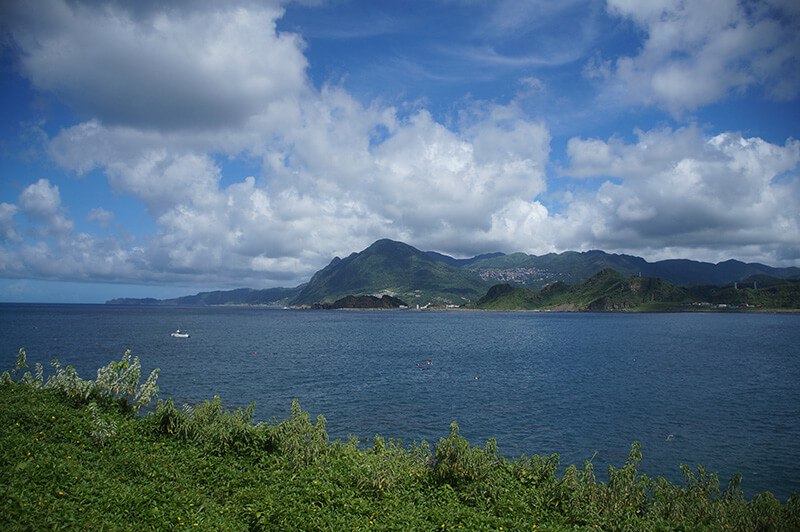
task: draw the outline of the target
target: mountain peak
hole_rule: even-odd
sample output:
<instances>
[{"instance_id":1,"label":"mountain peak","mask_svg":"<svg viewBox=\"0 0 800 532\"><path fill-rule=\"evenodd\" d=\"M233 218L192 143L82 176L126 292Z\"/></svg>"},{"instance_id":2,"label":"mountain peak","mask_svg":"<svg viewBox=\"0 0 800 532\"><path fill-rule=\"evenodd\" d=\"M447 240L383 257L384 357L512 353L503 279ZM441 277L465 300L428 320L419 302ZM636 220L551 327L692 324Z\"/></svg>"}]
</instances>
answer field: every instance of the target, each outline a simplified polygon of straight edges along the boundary
<instances>
[{"instance_id":1,"label":"mountain peak","mask_svg":"<svg viewBox=\"0 0 800 532\"><path fill-rule=\"evenodd\" d=\"M388 239L381 239L376 241L360 253L361 255L366 254L380 253L389 254L419 254L423 253L411 246L405 243Z\"/></svg>"},{"instance_id":2,"label":"mountain peak","mask_svg":"<svg viewBox=\"0 0 800 532\"><path fill-rule=\"evenodd\" d=\"M491 286L476 273L444 263L405 243L381 238L359 253L355 253L339 263L330 265L316 273L306 287L291 302L296 305L308 305L320 302L331 302L350 295L357 296L387 291L395 294L409 303L424 305L430 303L460 304L479 297Z\"/></svg>"}]
</instances>

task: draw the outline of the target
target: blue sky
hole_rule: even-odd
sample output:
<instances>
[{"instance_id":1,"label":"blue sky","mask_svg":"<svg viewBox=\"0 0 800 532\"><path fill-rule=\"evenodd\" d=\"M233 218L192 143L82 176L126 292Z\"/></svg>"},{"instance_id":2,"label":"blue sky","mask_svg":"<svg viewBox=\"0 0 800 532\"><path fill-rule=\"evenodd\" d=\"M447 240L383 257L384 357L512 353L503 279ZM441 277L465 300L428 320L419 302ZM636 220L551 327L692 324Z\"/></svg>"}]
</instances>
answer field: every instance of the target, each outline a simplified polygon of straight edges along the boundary
<instances>
[{"instance_id":1,"label":"blue sky","mask_svg":"<svg viewBox=\"0 0 800 532\"><path fill-rule=\"evenodd\" d=\"M362 250L378 238L391 238L461 258L492 251L538 253L597 249L651 259L682 258L716 262L732 258L778 266L800 265L800 141L796 140L800 113L800 5L791 0L587 1L438 0L391 2L333 0L295 2L10 0L0 5L0 239L0 301L102 302L113 297L172 297L204 290L298 285L335 257Z\"/></svg>"}]
</instances>

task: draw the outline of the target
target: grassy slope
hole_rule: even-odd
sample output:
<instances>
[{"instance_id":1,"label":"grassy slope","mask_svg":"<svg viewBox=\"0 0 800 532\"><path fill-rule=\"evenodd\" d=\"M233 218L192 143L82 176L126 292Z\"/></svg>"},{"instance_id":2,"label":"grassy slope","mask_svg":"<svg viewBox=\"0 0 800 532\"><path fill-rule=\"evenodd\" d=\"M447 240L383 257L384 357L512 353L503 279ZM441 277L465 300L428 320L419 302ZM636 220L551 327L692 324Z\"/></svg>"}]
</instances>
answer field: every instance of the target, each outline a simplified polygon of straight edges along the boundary
<instances>
[{"instance_id":1,"label":"grassy slope","mask_svg":"<svg viewBox=\"0 0 800 532\"><path fill-rule=\"evenodd\" d=\"M679 308L684 304L699 301L705 301L715 304L742 305L746 304L767 309L800 309L800 281L782 280L771 278L762 278L762 282L757 289L743 283L739 289L732 287L704 286L689 288L681 288L659 279L635 276L625 277L613 270L604 269L580 284L570 285L554 283L539 291L507 285L496 285L470 307L491 310L533 310L537 309L588 310L667 310Z\"/></svg>"},{"instance_id":2,"label":"grassy slope","mask_svg":"<svg viewBox=\"0 0 800 532\"><path fill-rule=\"evenodd\" d=\"M635 276L627 278L612 270L606 268L581 283L569 286L563 283L555 283L539 291L505 285L495 286L482 298L476 302L475 308L499 310L518 310L551 309L556 308L578 310L603 310L649 308L661 304L674 304L688 301L692 298L685 290L660 280Z\"/></svg>"},{"instance_id":3,"label":"grassy slope","mask_svg":"<svg viewBox=\"0 0 800 532\"><path fill-rule=\"evenodd\" d=\"M175 529L198 526L207 530L240 530L271 528L290 530L366 528L372 523L390 524L394 511L404 514L406 524L425 524L428 505L404 496L397 500L377 501L371 490L359 490L351 478L343 479L342 474L358 473L352 456L341 456L339 460L304 464L266 453L216 453L201 442L184 442L174 436L149 432L141 421L106 411L105 418L117 421L119 431L104 448L94 444L89 433L92 421L86 409L63 403L54 392L45 393L6 386L0 387L2 434L2 476L5 480L0 487L0 500L4 501L5 511L0 517L4 529L53 529L57 528L141 530L146 529ZM445 521L458 520L458 513Z\"/></svg>"},{"instance_id":4,"label":"grassy slope","mask_svg":"<svg viewBox=\"0 0 800 532\"><path fill-rule=\"evenodd\" d=\"M800 281L786 281L772 284L772 285L755 289L744 284L738 289L731 287L721 288L717 287L708 293L708 301L715 304L721 303L739 305L746 304L770 308L800 309Z\"/></svg>"},{"instance_id":5,"label":"grassy slope","mask_svg":"<svg viewBox=\"0 0 800 532\"><path fill-rule=\"evenodd\" d=\"M197 528L211 530L526 530L601 529L605 530L682 529L795 530L800 524L800 496L796 495L784 506L767 494L745 501L736 485L719 495L715 477L701 470L688 472L686 489L637 475L635 467L641 457L635 444L624 468L611 472L609 484L595 483L591 465L581 470L571 467L556 476L557 456L508 461L498 456L492 441L482 448L470 446L453 425L449 438L442 438L432 456L427 444L405 448L377 437L370 448L353 441L328 443L322 418L314 426L296 404L289 420L273 425L251 425L247 412L224 413L216 400L195 409L192 417L165 404L144 420L125 412L113 400L104 400L99 411L103 421L116 423L116 431L105 444L91 436L97 425L85 403L64 397L60 391L35 389L18 383L0 385L0 496L3 506L0 523L4 530L73 529L137 530Z\"/></svg>"}]
</instances>

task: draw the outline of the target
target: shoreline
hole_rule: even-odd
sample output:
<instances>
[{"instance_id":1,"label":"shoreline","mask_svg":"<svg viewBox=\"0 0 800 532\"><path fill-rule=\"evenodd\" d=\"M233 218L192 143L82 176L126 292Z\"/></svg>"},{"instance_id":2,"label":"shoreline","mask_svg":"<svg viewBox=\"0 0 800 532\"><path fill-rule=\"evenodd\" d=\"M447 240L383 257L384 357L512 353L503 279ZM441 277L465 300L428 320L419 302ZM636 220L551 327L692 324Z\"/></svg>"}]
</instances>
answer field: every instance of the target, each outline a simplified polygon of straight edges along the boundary
<instances>
[{"instance_id":1,"label":"shoreline","mask_svg":"<svg viewBox=\"0 0 800 532\"><path fill-rule=\"evenodd\" d=\"M28 306L47 305L68 307L81 305L112 308L243 308L285 310L334 310L357 311L389 311L440 312L464 311L473 312L522 312L545 313L691 313L726 313L785 314L800 314L800 308L687 308L639 309L635 308L610 310L585 310L562 308L538 309L487 309L440 306L422 309L408 308L350 308L328 309L313 309L308 306L294 306L247 304L195 305L144 305L128 304L42 302L4 302L0 301L0 305L15 305Z\"/></svg>"},{"instance_id":2,"label":"shoreline","mask_svg":"<svg viewBox=\"0 0 800 532\"><path fill-rule=\"evenodd\" d=\"M592 313L603 314L626 313L630 314L641 313L653 314L662 313L666 314L675 313L726 313L731 314L735 313L778 314L800 314L800 309L768 308L686 308L664 309L638 309L594 310L566 309L562 308L556 309L490 309L449 307L438 307L422 309L411 308L403 309L369 308L313 309L309 307L289 307L288 310L324 310L347 311L394 311L405 312L409 311L418 312L451 312L455 311L468 312L520 312L543 313ZM252 305L236 305L245 307ZM222 307L232 305L218 305ZM281 307L271 307L276 309Z\"/></svg>"}]
</instances>

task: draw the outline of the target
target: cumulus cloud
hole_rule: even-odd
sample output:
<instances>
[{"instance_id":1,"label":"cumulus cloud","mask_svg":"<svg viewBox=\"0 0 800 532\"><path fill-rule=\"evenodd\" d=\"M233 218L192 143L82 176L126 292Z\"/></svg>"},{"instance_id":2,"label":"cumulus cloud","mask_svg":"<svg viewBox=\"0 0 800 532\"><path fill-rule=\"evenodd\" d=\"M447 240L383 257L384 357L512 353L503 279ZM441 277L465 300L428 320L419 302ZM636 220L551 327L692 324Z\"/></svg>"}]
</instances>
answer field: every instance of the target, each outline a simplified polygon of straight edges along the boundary
<instances>
[{"instance_id":1,"label":"cumulus cloud","mask_svg":"<svg viewBox=\"0 0 800 532\"><path fill-rule=\"evenodd\" d=\"M0 204L0 225L6 238L5 246L0 253L0 271L7 277L23 277L60 280L95 280L118 281L137 276L135 265L130 261L129 252L114 238L100 238L84 233L76 232L74 223L62 205L59 187L50 183L48 179L41 179L27 187L19 194L18 205ZM18 225L11 218L15 213L26 221ZM95 215L105 216L98 210Z\"/></svg>"},{"instance_id":2,"label":"cumulus cloud","mask_svg":"<svg viewBox=\"0 0 800 532\"><path fill-rule=\"evenodd\" d=\"M565 174L586 178L613 178L603 182L596 194L577 199L569 208L568 217L577 237L582 232L584 238L605 249L652 249L656 254L689 252L694 255L703 254L709 259L720 259L732 247L747 249L749 253L778 261L800 257L800 181L795 173L800 159L800 141L790 139L782 146L728 131L705 139L697 128L683 128L676 131L665 129L637 133L638 141L633 145L614 138L608 141L574 138L569 141L568 150L571 164Z\"/></svg>"},{"instance_id":3,"label":"cumulus cloud","mask_svg":"<svg viewBox=\"0 0 800 532\"><path fill-rule=\"evenodd\" d=\"M48 179L43 178L25 188L18 199L24 213L31 221L39 223L40 233L44 236L63 236L72 232L75 224L63 214L59 189L56 185L51 185Z\"/></svg>"},{"instance_id":4,"label":"cumulus cloud","mask_svg":"<svg viewBox=\"0 0 800 532\"><path fill-rule=\"evenodd\" d=\"M395 108L373 104L365 107L341 88L328 86L319 91L308 90L302 98L280 99L249 118L243 127L212 136L204 132L151 132L88 121L63 131L50 143L54 159L80 173L101 168L115 192L138 198L154 215L158 231L145 245L141 256L151 270L194 276L213 271L224 278L260 273L271 278L293 276L293 280L303 281L334 255L344 255L386 236L412 241L417 245L459 253L475 249L478 238L509 245L510 235L498 241L497 228L519 196L531 200L545 190L545 167L548 162L550 135L544 123L530 121L513 103L505 106L475 102L465 111L459 131L439 123L424 109L402 117ZM222 185L222 168L211 152L234 158L245 157L260 162L261 174Z\"/></svg>"},{"instance_id":5,"label":"cumulus cloud","mask_svg":"<svg viewBox=\"0 0 800 532\"><path fill-rule=\"evenodd\" d=\"M238 125L268 102L303 89L307 64L298 35L276 33L275 20L283 11L269 4L237 8L222 4L216 9L177 11L164 10L136 18L121 6L110 3L102 7L56 0L43 0L39 2L12 2L6 11L13 38L23 51L22 69L37 89L56 93L78 110L107 124L165 128L218 127L222 125Z\"/></svg>"},{"instance_id":6,"label":"cumulus cloud","mask_svg":"<svg viewBox=\"0 0 800 532\"><path fill-rule=\"evenodd\" d=\"M14 215L18 212L19 208L15 205L2 202L0 205L0 235L2 235L3 242L18 242L22 241L22 237L18 230L16 221L14 219Z\"/></svg>"},{"instance_id":7,"label":"cumulus cloud","mask_svg":"<svg viewBox=\"0 0 800 532\"><path fill-rule=\"evenodd\" d=\"M544 167L548 158L550 137L546 127L514 117L504 122L506 108L495 108L491 113L459 135L432 120L427 112L418 113L392 137L375 150L380 196L386 199L392 217L420 236L428 232L439 235L437 239L456 238L459 230L471 231L489 229L492 215L517 196L532 198L545 190Z\"/></svg>"},{"instance_id":8,"label":"cumulus cloud","mask_svg":"<svg viewBox=\"0 0 800 532\"><path fill-rule=\"evenodd\" d=\"M796 54L800 47L800 8L797 3L774 0L756 3L733 0L700 0L689 2L666 0L643 2L627 0L608 0L608 12L631 20L647 35L638 55L619 57L611 68L608 62L593 60L588 75L609 75L627 97L646 104L656 104L677 115L726 98L731 94L759 87L773 98L784 100L796 97L800 88L800 63Z\"/></svg>"},{"instance_id":9,"label":"cumulus cloud","mask_svg":"<svg viewBox=\"0 0 800 532\"><path fill-rule=\"evenodd\" d=\"M107 210L101 207L97 207L90 210L86 218L86 222L96 222L100 227L104 228L108 228L115 217L114 213Z\"/></svg>"}]
</instances>

